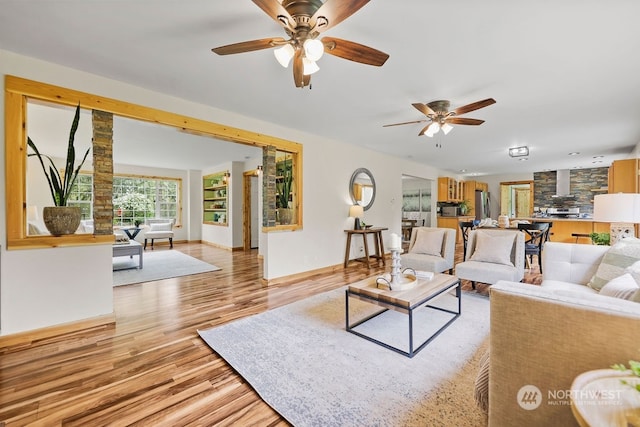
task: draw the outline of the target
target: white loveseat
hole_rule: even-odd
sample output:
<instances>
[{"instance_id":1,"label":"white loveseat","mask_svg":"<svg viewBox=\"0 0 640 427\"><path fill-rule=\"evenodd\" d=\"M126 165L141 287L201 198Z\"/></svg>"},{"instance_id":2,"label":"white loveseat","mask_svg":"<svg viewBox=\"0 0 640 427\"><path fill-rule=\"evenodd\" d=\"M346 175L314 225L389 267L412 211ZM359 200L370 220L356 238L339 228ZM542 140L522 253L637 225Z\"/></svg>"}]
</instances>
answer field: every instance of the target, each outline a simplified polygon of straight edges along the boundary
<instances>
[{"instance_id":1,"label":"white loveseat","mask_svg":"<svg viewBox=\"0 0 640 427\"><path fill-rule=\"evenodd\" d=\"M548 242L543 251L545 269L541 286L505 281L501 281L490 288L490 311L489 426L538 426L547 425L578 426L571 409L569 394L573 380L581 373L597 369L605 369L616 363L623 363L640 358L640 303L602 295L587 286L610 247L602 246ZM524 386L536 386L540 394L529 394L538 406L534 409L521 406Z\"/></svg>"}]
</instances>

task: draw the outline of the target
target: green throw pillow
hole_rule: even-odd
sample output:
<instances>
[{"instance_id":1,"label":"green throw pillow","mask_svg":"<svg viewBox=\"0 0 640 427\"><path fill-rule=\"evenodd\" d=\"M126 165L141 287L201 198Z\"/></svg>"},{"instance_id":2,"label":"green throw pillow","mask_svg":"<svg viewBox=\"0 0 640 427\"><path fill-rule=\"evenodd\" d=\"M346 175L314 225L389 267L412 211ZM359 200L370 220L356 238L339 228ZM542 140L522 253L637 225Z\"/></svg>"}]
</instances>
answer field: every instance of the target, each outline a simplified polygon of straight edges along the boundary
<instances>
[{"instance_id":1,"label":"green throw pillow","mask_svg":"<svg viewBox=\"0 0 640 427\"><path fill-rule=\"evenodd\" d=\"M625 273L625 269L640 260L640 239L632 238L626 238L619 241L606 252L595 274L591 279L587 286L599 292L603 286L613 279L620 276Z\"/></svg>"}]
</instances>

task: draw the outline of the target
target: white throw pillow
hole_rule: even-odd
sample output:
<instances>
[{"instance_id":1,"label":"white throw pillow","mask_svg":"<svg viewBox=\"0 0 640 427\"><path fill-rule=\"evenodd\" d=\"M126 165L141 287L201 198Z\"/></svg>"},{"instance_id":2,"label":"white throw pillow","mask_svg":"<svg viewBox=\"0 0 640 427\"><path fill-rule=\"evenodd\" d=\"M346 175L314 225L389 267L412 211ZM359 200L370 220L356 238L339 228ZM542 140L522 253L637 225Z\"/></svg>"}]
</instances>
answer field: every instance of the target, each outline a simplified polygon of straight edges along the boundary
<instances>
[{"instance_id":1,"label":"white throw pillow","mask_svg":"<svg viewBox=\"0 0 640 427\"><path fill-rule=\"evenodd\" d=\"M626 238L619 241L614 245L610 247L603 257L599 266L595 274L587 285L598 292L608 281L609 281L624 274L626 268L634 264L635 262L640 260L640 239L630 238Z\"/></svg>"},{"instance_id":2,"label":"white throw pillow","mask_svg":"<svg viewBox=\"0 0 640 427\"><path fill-rule=\"evenodd\" d=\"M515 238L515 234L504 232L505 235L496 235L477 231L475 238L475 250L469 260L474 261L493 263L513 266L511 259L511 255Z\"/></svg>"},{"instance_id":3,"label":"white throw pillow","mask_svg":"<svg viewBox=\"0 0 640 427\"><path fill-rule=\"evenodd\" d=\"M630 300L640 288L630 273L626 273L611 280L601 288L600 293L602 295Z\"/></svg>"},{"instance_id":4,"label":"white throw pillow","mask_svg":"<svg viewBox=\"0 0 640 427\"><path fill-rule=\"evenodd\" d=\"M418 229L415 241L409 253L424 254L438 256L442 256L442 250L445 230L437 229Z\"/></svg>"},{"instance_id":5,"label":"white throw pillow","mask_svg":"<svg viewBox=\"0 0 640 427\"><path fill-rule=\"evenodd\" d=\"M150 231L171 231L172 229L172 224L169 222L165 223L154 223L150 225Z\"/></svg>"}]
</instances>

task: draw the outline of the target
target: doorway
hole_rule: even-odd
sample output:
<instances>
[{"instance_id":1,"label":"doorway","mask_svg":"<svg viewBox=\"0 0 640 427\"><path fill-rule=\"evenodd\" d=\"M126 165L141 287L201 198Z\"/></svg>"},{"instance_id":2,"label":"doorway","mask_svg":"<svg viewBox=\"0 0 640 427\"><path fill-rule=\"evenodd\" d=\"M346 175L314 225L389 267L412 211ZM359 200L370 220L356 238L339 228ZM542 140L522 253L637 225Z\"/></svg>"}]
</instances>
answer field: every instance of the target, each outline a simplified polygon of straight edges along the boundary
<instances>
[{"instance_id":1,"label":"doorway","mask_svg":"<svg viewBox=\"0 0 640 427\"><path fill-rule=\"evenodd\" d=\"M259 216L259 189L260 183L259 176L259 170L244 172L243 177L243 250L259 249L259 233L260 229L259 225L260 221Z\"/></svg>"},{"instance_id":2,"label":"doorway","mask_svg":"<svg viewBox=\"0 0 640 427\"><path fill-rule=\"evenodd\" d=\"M402 221L401 227L403 240L407 242L410 238L412 228L418 226L431 226L433 205L432 204L433 200L432 195L432 180L405 175L402 175L402 190L403 194L402 213L401 217Z\"/></svg>"},{"instance_id":3,"label":"doorway","mask_svg":"<svg viewBox=\"0 0 640 427\"><path fill-rule=\"evenodd\" d=\"M500 182L500 215L506 215L511 218L524 218L531 217L533 212L533 181L516 181L512 182Z\"/></svg>"}]
</instances>

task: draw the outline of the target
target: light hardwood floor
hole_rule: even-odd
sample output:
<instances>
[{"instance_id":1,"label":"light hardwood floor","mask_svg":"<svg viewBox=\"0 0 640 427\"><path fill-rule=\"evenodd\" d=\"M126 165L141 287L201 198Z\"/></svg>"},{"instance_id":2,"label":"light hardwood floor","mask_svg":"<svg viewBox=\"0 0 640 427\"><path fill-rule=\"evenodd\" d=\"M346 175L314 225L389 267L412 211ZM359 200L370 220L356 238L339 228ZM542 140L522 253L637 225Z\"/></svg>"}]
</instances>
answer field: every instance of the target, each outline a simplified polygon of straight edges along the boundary
<instances>
[{"instance_id":1,"label":"light hardwood floor","mask_svg":"<svg viewBox=\"0 0 640 427\"><path fill-rule=\"evenodd\" d=\"M0 348L0 425L85 426L149 425L153 426L212 425L274 426L289 424L259 398L249 385L199 338L197 331L267 310L383 272L384 268L368 269L358 262L346 269L338 268L334 273L315 275L290 283L266 287L260 284L262 265L255 252L231 252L200 244L175 244L174 249L221 267L219 271L114 288L115 326L94 329L40 341L28 346ZM524 279L530 284L539 280L535 270ZM486 287L479 285L478 292L487 293ZM170 250L165 246L158 246L155 250ZM462 288L470 290L468 282Z\"/></svg>"}]
</instances>

